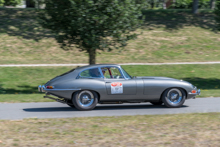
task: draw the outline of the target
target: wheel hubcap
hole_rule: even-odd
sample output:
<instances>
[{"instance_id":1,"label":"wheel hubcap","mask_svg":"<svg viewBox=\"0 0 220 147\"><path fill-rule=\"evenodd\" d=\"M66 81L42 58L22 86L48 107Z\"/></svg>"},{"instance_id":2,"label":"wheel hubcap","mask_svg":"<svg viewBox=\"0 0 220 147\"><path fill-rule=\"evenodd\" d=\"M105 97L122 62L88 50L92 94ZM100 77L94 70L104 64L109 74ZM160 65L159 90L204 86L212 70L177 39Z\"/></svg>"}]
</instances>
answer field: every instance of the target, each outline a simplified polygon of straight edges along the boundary
<instances>
[{"instance_id":1,"label":"wheel hubcap","mask_svg":"<svg viewBox=\"0 0 220 147\"><path fill-rule=\"evenodd\" d=\"M78 96L78 101L80 105L84 107L88 107L88 106L92 105L93 101L94 103L94 98L93 94L89 91L82 91Z\"/></svg>"},{"instance_id":2,"label":"wheel hubcap","mask_svg":"<svg viewBox=\"0 0 220 147\"><path fill-rule=\"evenodd\" d=\"M182 92L178 89L171 89L167 94L166 99L167 99L169 103L173 104L177 104L181 102L182 98Z\"/></svg>"}]
</instances>

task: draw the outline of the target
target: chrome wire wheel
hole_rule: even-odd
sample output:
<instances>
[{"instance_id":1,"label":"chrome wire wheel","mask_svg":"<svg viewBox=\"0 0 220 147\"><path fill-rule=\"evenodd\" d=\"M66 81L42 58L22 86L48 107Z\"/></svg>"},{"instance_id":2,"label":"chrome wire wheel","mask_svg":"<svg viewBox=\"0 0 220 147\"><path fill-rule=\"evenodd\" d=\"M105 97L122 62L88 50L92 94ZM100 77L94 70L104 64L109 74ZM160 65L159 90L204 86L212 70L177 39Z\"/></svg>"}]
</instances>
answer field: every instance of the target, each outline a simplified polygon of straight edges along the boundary
<instances>
[{"instance_id":1,"label":"chrome wire wheel","mask_svg":"<svg viewBox=\"0 0 220 147\"><path fill-rule=\"evenodd\" d=\"M167 101L170 102L170 103L175 105L176 104L180 103L182 99L182 92L178 89L172 89L169 91L168 92L166 96Z\"/></svg>"},{"instance_id":2,"label":"chrome wire wheel","mask_svg":"<svg viewBox=\"0 0 220 147\"><path fill-rule=\"evenodd\" d=\"M86 111L91 110L95 108L98 102L98 99L99 97L97 93L92 91L86 90L82 90L84 91L79 91L74 93L72 98L72 102L76 109L83 111Z\"/></svg>"},{"instance_id":3,"label":"chrome wire wheel","mask_svg":"<svg viewBox=\"0 0 220 147\"><path fill-rule=\"evenodd\" d=\"M81 91L83 92L79 93L78 97L78 101L81 106L84 107L88 107L92 105L94 101L94 95L89 91Z\"/></svg>"},{"instance_id":4,"label":"chrome wire wheel","mask_svg":"<svg viewBox=\"0 0 220 147\"><path fill-rule=\"evenodd\" d=\"M184 90L177 88L170 88L172 89L168 89L163 93L162 98L163 103L164 101L165 106L172 108L177 108L182 106L185 101L186 97L186 95L184 91Z\"/></svg>"}]
</instances>

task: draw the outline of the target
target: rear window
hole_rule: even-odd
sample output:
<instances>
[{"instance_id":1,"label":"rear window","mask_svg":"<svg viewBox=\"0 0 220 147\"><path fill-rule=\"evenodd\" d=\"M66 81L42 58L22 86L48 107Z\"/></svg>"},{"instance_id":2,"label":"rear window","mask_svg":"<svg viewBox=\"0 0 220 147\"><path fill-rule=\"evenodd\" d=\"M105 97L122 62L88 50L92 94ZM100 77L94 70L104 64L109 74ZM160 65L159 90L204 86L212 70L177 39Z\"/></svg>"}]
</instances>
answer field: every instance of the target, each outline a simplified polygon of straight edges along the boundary
<instances>
[{"instance_id":1,"label":"rear window","mask_svg":"<svg viewBox=\"0 0 220 147\"><path fill-rule=\"evenodd\" d=\"M100 73L98 68L93 68L95 69L89 69L81 72L79 78L102 78L101 73Z\"/></svg>"}]
</instances>

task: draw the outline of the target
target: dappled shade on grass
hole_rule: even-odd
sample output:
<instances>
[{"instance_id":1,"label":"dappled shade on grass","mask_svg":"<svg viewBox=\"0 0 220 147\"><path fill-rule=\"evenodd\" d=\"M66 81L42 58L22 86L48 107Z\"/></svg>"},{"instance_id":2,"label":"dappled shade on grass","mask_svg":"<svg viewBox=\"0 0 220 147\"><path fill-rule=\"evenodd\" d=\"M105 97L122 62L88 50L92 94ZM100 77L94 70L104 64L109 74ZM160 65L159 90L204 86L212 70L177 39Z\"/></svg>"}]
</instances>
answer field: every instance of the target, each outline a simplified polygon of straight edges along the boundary
<instances>
[{"instance_id":1,"label":"dappled shade on grass","mask_svg":"<svg viewBox=\"0 0 220 147\"><path fill-rule=\"evenodd\" d=\"M196 86L200 89L220 89L220 79L216 78L204 78L194 77L192 78L184 78L181 80L187 81L194 84Z\"/></svg>"},{"instance_id":2,"label":"dappled shade on grass","mask_svg":"<svg viewBox=\"0 0 220 147\"><path fill-rule=\"evenodd\" d=\"M98 51L97 56L97 63L129 63L136 62L134 63L164 62L184 62L207 61L219 61L220 54L219 45L220 47L219 34L213 31L214 29L214 19L211 11L202 11L199 15L195 16L192 15L190 10L147 10L143 12L146 17L145 26L143 29L138 30L137 33L144 32L135 40L129 41L128 45L124 49L114 50L112 52L102 51ZM0 8L0 54L0 64L41 64L46 63L50 64L59 63L88 63L88 54L85 52L80 52L76 47L71 51L66 51L60 48L60 46L56 41L53 35L50 31L43 28L38 24L36 16L36 9L4 9Z\"/></svg>"},{"instance_id":3,"label":"dappled shade on grass","mask_svg":"<svg viewBox=\"0 0 220 147\"><path fill-rule=\"evenodd\" d=\"M220 67L219 63L214 65L165 65L149 66L141 65L121 66L132 76L156 76L169 77L181 80L181 79L189 82L201 89L201 96L199 97L219 96L220 90L220 79L219 75ZM74 68L75 67L0 67L0 78L1 84L0 88L1 94L25 94L38 93L38 85L42 85L51 79Z\"/></svg>"},{"instance_id":4,"label":"dappled shade on grass","mask_svg":"<svg viewBox=\"0 0 220 147\"><path fill-rule=\"evenodd\" d=\"M0 34L5 33L11 36L17 36L26 39L32 39L36 41L38 41L44 38L54 37L50 31L41 27L40 26L37 21L37 15L36 17L37 11L36 9L8 9L0 8Z\"/></svg>"},{"instance_id":5,"label":"dappled shade on grass","mask_svg":"<svg viewBox=\"0 0 220 147\"><path fill-rule=\"evenodd\" d=\"M143 10L143 14L145 15L145 24L146 28L151 29L159 28L163 28L166 30L176 30L181 29L187 26L191 26L200 27L204 29L207 29L215 31L217 30L215 28L216 26L213 12L210 10L200 10L200 11L197 15L193 15L190 9L181 9L177 10L173 9L169 10L170 9L166 10Z\"/></svg>"},{"instance_id":6,"label":"dappled shade on grass","mask_svg":"<svg viewBox=\"0 0 220 147\"><path fill-rule=\"evenodd\" d=\"M37 88L39 87L37 86L32 86L24 85L20 85L22 86L17 86L17 88L0 88L0 94L37 94L39 93Z\"/></svg>"}]
</instances>

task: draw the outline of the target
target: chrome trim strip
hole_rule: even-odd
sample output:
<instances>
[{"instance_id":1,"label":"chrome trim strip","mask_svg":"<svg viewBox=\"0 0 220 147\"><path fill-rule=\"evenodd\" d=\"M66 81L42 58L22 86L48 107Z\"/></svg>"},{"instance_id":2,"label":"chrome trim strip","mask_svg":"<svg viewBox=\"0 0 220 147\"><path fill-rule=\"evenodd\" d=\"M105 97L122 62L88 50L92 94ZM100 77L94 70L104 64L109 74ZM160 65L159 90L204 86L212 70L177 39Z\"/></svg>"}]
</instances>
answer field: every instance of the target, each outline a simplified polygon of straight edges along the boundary
<instances>
[{"instance_id":1,"label":"chrome trim strip","mask_svg":"<svg viewBox=\"0 0 220 147\"><path fill-rule=\"evenodd\" d=\"M128 80L130 78L126 78L126 77L122 71L121 67L122 68L123 67L119 66L119 70L121 74L122 76L123 74L124 79Z\"/></svg>"},{"instance_id":2,"label":"chrome trim strip","mask_svg":"<svg viewBox=\"0 0 220 147\"><path fill-rule=\"evenodd\" d=\"M82 89L45 89L45 91L70 91L75 90L73 91L80 90Z\"/></svg>"},{"instance_id":3,"label":"chrome trim strip","mask_svg":"<svg viewBox=\"0 0 220 147\"><path fill-rule=\"evenodd\" d=\"M98 68L100 73L101 73L102 78L104 79L104 76L100 67Z\"/></svg>"},{"instance_id":4,"label":"chrome trim strip","mask_svg":"<svg viewBox=\"0 0 220 147\"><path fill-rule=\"evenodd\" d=\"M188 94L197 95L197 93L193 93L189 92Z\"/></svg>"}]
</instances>

